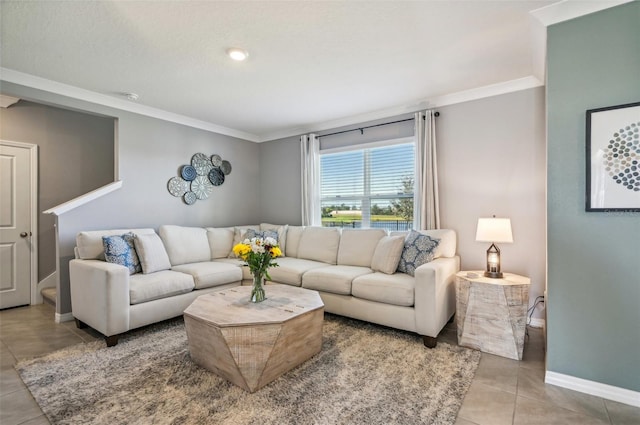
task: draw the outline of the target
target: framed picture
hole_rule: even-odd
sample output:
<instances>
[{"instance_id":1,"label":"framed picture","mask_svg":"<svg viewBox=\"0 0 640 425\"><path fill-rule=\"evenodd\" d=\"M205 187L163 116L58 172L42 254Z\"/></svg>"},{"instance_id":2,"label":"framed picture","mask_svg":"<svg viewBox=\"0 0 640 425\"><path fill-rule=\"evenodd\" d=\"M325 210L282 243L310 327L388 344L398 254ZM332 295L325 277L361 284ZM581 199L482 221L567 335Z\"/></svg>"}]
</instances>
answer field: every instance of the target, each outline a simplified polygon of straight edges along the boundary
<instances>
[{"instance_id":1,"label":"framed picture","mask_svg":"<svg viewBox=\"0 0 640 425\"><path fill-rule=\"evenodd\" d=\"M640 211L640 102L587 110L586 115L586 211L598 212L619 211Z\"/></svg>"}]
</instances>

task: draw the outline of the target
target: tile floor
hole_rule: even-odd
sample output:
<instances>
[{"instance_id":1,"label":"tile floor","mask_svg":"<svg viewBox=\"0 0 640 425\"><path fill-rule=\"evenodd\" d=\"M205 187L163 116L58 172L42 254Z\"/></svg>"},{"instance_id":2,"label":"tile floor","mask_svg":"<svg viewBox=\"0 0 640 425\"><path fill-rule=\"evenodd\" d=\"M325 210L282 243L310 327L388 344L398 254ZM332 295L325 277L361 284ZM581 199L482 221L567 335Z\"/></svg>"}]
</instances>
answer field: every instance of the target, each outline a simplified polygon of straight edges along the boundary
<instances>
[{"instance_id":1,"label":"tile floor","mask_svg":"<svg viewBox=\"0 0 640 425\"><path fill-rule=\"evenodd\" d=\"M483 353L479 367L458 416L456 425L480 425L579 424L640 425L640 409L554 386L544 384L544 343L541 329L529 328L529 338L525 345L524 359L520 362ZM90 329L77 329L73 321L60 324L54 323L54 308L47 304L0 311L0 425L37 425L49 423L19 377L13 366L17 359L39 356L67 346L100 338L99 334ZM438 341L456 344L457 339L454 323L449 323L439 337Z\"/></svg>"}]
</instances>

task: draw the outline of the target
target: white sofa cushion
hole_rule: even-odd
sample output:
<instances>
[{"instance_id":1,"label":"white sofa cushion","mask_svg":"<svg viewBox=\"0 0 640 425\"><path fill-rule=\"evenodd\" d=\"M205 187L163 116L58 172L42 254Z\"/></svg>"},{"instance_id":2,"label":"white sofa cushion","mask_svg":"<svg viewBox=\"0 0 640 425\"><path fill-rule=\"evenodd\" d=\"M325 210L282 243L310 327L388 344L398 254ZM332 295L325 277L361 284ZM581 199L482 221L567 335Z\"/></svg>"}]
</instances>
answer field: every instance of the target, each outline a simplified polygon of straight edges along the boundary
<instances>
[{"instance_id":1,"label":"white sofa cushion","mask_svg":"<svg viewBox=\"0 0 640 425\"><path fill-rule=\"evenodd\" d=\"M380 273L373 273L358 277L353 280L351 293L355 297L383 303L401 306L414 306L415 279L407 274L399 273L391 275Z\"/></svg>"},{"instance_id":2,"label":"white sofa cushion","mask_svg":"<svg viewBox=\"0 0 640 425\"><path fill-rule=\"evenodd\" d=\"M162 225L159 229L159 233L166 249L170 260L173 266L190 263L209 261L211 258L211 253L207 236L207 232L204 228L169 225Z\"/></svg>"},{"instance_id":3,"label":"white sofa cushion","mask_svg":"<svg viewBox=\"0 0 640 425\"><path fill-rule=\"evenodd\" d=\"M434 258L445 257L450 258L456 256L456 234L454 230L450 229L436 229L434 230L419 230L418 232L429 236L435 239L440 239L440 242L434 253ZM409 233L408 231L403 231L399 232L395 231L390 233L391 236L402 235L406 237Z\"/></svg>"},{"instance_id":4,"label":"white sofa cushion","mask_svg":"<svg viewBox=\"0 0 640 425\"><path fill-rule=\"evenodd\" d=\"M104 236L121 235L129 232L137 234L155 233L154 229L146 228L141 229L120 229L108 230L84 231L77 234L76 239L77 254L79 259L96 259L104 261L105 259L103 241L102 237Z\"/></svg>"},{"instance_id":5,"label":"white sofa cushion","mask_svg":"<svg viewBox=\"0 0 640 425\"><path fill-rule=\"evenodd\" d=\"M211 261L229 264L239 267L242 271L242 280L252 280L254 276L252 276L249 268L242 259L238 258L220 258Z\"/></svg>"},{"instance_id":6,"label":"white sofa cushion","mask_svg":"<svg viewBox=\"0 0 640 425\"><path fill-rule=\"evenodd\" d=\"M278 235L278 244L283 255L286 255L286 249L287 235L288 225L278 225L266 223L260 223L260 230L275 230Z\"/></svg>"},{"instance_id":7,"label":"white sofa cushion","mask_svg":"<svg viewBox=\"0 0 640 425\"><path fill-rule=\"evenodd\" d=\"M147 274L164 270L168 270L172 267L167 253L162 241L158 235L154 233L152 234L139 234L135 236L134 243L142 268L142 273Z\"/></svg>"},{"instance_id":8,"label":"white sofa cushion","mask_svg":"<svg viewBox=\"0 0 640 425\"><path fill-rule=\"evenodd\" d=\"M305 227L302 233L298 249L298 258L318 261L333 265L337 264L337 256L340 239L340 230L337 228L313 227Z\"/></svg>"},{"instance_id":9,"label":"white sofa cushion","mask_svg":"<svg viewBox=\"0 0 640 425\"><path fill-rule=\"evenodd\" d=\"M333 267L324 267L313 269L305 273L302 278L302 286L303 288L340 294L347 295L351 294L352 282L356 277L372 273L372 269L365 267L338 265Z\"/></svg>"},{"instance_id":10,"label":"white sofa cushion","mask_svg":"<svg viewBox=\"0 0 640 425\"><path fill-rule=\"evenodd\" d=\"M226 263L206 261L197 263L184 264L172 267L172 270L190 275L193 277L196 289L200 289L217 286L229 283L240 282L242 279L242 272L241 268L235 265Z\"/></svg>"},{"instance_id":11,"label":"white sofa cushion","mask_svg":"<svg viewBox=\"0 0 640 425\"><path fill-rule=\"evenodd\" d=\"M269 268L269 273L273 281L279 283L283 283L297 286L301 286L302 282L302 276L310 270L328 267L327 264L315 261L295 258L291 257L283 257L275 259L278 267Z\"/></svg>"},{"instance_id":12,"label":"white sofa cushion","mask_svg":"<svg viewBox=\"0 0 640 425\"><path fill-rule=\"evenodd\" d=\"M371 267L373 255L379 242L388 233L383 229L343 229L340 238L337 259L337 265L346 265L366 267Z\"/></svg>"},{"instance_id":13,"label":"white sofa cushion","mask_svg":"<svg viewBox=\"0 0 640 425\"><path fill-rule=\"evenodd\" d=\"M185 293L191 292L194 288L194 280L190 275L168 270L147 274L136 274L131 276L129 282L130 304L137 304L162 298L166 298Z\"/></svg>"},{"instance_id":14,"label":"white sofa cushion","mask_svg":"<svg viewBox=\"0 0 640 425\"><path fill-rule=\"evenodd\" d=\"M225 228L206 228L207 232L207 238L209 243L211 255L211 259L228 258L233 247L233 245L235 230L232 226Z\"/></svg>"},{"instance_id":15,"label":"white sofa cushion","mask_svg":"<svg viewBox=\"0 0 640 425\"><path fill-rule=\"evenodd\" d=\"M374 252L371 264L371 268L376 271L388 274L393 274L396 272L404 246L404 238L401 234L396 236L386 236L380 239Z\"/></svg>"},{"instance_id":16,"label":"white sofa cushion","mask_svg":"<svg viewBox=\"0 0 640 425\"><path fill-rule=\"evenodd\" d=\"M288 257L293 257L297 258L300 241L304 228L303 226L288 226L287 233L286 250L285 255Z\"/></svg>"}]
</instances>

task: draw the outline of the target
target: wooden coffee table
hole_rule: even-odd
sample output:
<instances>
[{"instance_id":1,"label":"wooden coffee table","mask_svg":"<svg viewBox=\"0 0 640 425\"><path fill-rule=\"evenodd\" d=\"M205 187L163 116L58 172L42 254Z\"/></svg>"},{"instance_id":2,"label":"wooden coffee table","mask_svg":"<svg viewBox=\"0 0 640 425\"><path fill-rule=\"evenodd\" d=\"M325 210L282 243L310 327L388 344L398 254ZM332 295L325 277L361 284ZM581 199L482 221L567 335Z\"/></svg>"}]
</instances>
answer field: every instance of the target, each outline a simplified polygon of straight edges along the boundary
<instances>
[{"instance_id":1,"label":"wooden coffee table","mask_svg":"<svg viewBox=\"0 0 640 425\"><path fill-rule=\"evenodd\" d=\"M268 298L260 303L249 303L251 286L240 286L200 296L183 312L191 357L198 364L250 392L254 392L315 355L321 350L324 306L318 292L297 287L276 284L264 287Z\"/></svg>"}]
</instances>

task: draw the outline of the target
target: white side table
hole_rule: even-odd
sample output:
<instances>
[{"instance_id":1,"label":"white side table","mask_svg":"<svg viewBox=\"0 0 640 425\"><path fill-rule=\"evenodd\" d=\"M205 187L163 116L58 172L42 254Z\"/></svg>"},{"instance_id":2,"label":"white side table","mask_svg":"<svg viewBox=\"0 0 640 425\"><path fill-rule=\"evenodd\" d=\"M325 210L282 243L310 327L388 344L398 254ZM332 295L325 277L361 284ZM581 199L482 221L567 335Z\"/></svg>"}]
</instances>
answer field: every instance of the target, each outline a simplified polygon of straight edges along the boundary
<instances>
[{"instance_id":1,"label":"white side table","mask_svg":"<svg viewBox=\"0 0 640 425\"><path fill-rule=\"evenodd\" d=\"M526 315L528 306L530 278L504 272L504 277L500 279L485 278L482 271L463 271L456 274L456 301L457 305L456 316L458 341L459 345L476 349L480 351L518 360L522 359L526 326Z\"/></svg>"}]
</instances>

